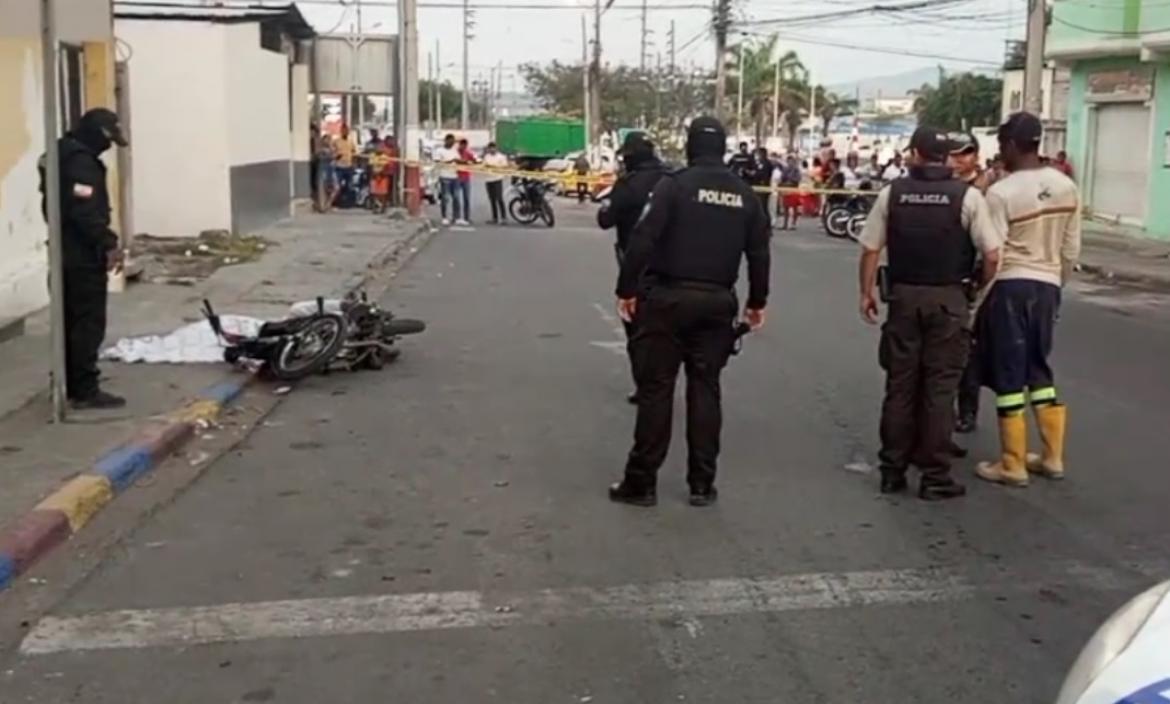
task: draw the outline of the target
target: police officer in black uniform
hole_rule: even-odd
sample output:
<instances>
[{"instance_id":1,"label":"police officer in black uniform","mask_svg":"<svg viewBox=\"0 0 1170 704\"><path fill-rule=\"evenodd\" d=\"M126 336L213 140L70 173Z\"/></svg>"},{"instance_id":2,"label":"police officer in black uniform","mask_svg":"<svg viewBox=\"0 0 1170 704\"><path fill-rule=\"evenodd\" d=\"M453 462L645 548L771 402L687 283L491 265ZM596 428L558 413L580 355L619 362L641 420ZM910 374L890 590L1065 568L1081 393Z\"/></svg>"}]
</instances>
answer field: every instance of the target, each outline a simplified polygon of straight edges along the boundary
<instances>
[{"instance_id":1,"label":"police officer in black uniform","mask_svg":"<svg viewBox=\"0 0 1170 704\"><path fill-rule=\"evenodd\" d=\"M930 501L964 496L965 488L950 477L951 447L955 397L969 349L968 303L963 282L971 276L977 252L983 252L983 281L991 281L997 269L1000 240L980 190L954 177L946 162L953 145L945 133L923 125L912 135L910 178L897 179L880 191L860 239L863 246L860 267L861 314L867 322L876 323L878 311L875 293L881 250L888 250L888 317L882 328L879 360L887 375L881 420L881 492L897 493L907 489L906 470L911 463L921 470L919 497Z\"/></svg>"},{"instance_id":2,"label":"police officer in black uniform","mask_svg":"<svg viewBox=\"0 0 1170 704\"><path fill-rule=\"evenodd\" d=\"M62 227L62 255L64 274L64 313L66 356L66 391L73 408L114 408L123 406L126 400L99 389L98 354L106 329L108 272L122 266L118 238L111 228L111 207L106 168L99 156L113 145L127 146L116 114L108 109L98 108L85 112L76 128L59 139L60 204ZM42 192L45 173L41 168Z\"/></svg>"},{"instance_id":3,"label":"police officer in black uniform","mask_svg":"<svg viewBox=\"0 0 1170 704\"><path fill-rule=\"evenodd\" d=\"M679 366L683 364L687 378L688 473L691 506L707 506L717 498L714 484L721 429L720 375L734 344L733 326L738 306L734 290L742 257L746 256L750 289L744 316L753 329L764 325L770 264L768 221L750 187L723 165L726 134L719 120L703 116L690 123L686 148L689 167L660 179L633 233L617 283L618 310L624 320L636 320L632 357L640 396L633 448L629 455L623 480L609 488L611 500L642 506L656 504L656 473L665 459L670 441L673 397ZM639 296L640 278L645 284Z\"/></svg>"},{"instance_id":4,"label":"police officer in black uniform","mask_svg":"<svg viewBox=\"0 0 1170 704\"><path fill-rule=\"evenodd\" d=\"M665 172L665 168L655 154L654 145L643 133L635 132L628 134L619 152L625 170L615 183L610 194L604 201L597 215L598 224L603 229L616 228L615 252L619 267L624 260L632 232L640 217L653 189ZM627 339L627 351L632 362L633 323L623 321ZM632 403L636 403L638 399L636 391L627 398Z\"/></svg>"}]
</instances>

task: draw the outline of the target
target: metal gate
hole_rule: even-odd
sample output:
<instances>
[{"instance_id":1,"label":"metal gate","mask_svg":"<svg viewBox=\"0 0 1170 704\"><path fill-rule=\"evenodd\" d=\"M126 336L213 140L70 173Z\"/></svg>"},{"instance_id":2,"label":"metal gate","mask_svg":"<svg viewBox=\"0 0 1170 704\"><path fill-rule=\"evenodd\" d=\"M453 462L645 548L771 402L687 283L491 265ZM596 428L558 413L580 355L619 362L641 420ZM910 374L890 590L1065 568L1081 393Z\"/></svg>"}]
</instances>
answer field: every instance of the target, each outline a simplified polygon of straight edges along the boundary
<instances>
[{"instance_id":1,"label":"metal gate","mask_svg":"<svg viewBox=\"0 0 1170 704\"><path fill-rule=\"evenodd\" d=\"M1150 163L1147 155L1150 132L1150 109L1143 103L1100 104L1095 111L1090 199L1089 205L1095 215L1134 225L1143 225L1146 218Z\"/></svg>"}]
</instances>

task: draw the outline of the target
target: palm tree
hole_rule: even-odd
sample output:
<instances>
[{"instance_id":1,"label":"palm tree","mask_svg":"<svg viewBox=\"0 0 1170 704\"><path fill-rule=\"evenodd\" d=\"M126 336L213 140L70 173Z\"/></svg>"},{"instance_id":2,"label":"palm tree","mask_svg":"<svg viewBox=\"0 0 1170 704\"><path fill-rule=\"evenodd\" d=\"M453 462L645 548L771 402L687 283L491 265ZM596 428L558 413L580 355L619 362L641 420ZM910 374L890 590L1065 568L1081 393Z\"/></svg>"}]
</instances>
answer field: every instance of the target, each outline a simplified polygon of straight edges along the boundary
<instances>
[{"instance_id":1,"label":"palm tree","mask_svg":"<svg viewBox=\"0 0 1170 704\"><path fill-rule=\"evenodd\" d=\"M827 137L829 133L832 120L838 115L847 110L855 109L858 104L856 99L845 97L829 91L822 86L818 85L815 90L816 94L817 114L822 120L822 136Z\"/></svg>"},{"instance_id":2,"label":"palm tree","mask_svg":"<svg viewBox=\"0 0 1170 704\"><path fill-rule=\"evenodd\" d=\"M781 110L787 112L795 109L799 110L806 92L802 87L807 84L807 71L795 52L788 51L777 59L773 59L779 37L773 35L763 40L745 39L742 44L731 47L727 59L728 75L736 75L735 81L743 80L746 117L753 123L757 144L762 143L767 121L772 106L776 68L779 63L781 78ZM733 83L727 90L728 96L738 96L739 83ZM739 76L741 47L743 52L743 75ZM737 125L737 132L742 132L743 125Z\"/></svg>"}]
</instances>

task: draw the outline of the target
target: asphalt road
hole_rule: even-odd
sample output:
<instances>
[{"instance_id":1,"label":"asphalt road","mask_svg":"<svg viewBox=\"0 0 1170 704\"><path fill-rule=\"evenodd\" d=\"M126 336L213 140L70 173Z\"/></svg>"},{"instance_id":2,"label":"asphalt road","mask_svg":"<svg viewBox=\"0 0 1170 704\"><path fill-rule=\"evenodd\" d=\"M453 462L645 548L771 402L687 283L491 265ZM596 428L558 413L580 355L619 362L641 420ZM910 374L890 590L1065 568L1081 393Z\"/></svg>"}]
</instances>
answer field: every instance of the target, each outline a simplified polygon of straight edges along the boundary
<instances>
[{"instance_id":1,"label":"asphalt road","mask_svg":"<svg viewBox=\"0 0 1170 704\"><path fill-rule=\"evenodd\" d=\"M600 703L1052 702L1067 667L1097 624L1134 592L1169 575L1170 524L1165 519L1170 342L1170 304L1164 296L1077 284L1065 304L1056 360L1059 386L1069 405L1068 480L1014 491L979 483L964 500L935 504L877 495L877 478L860 464L873 461L881 380L875 360L877 330L860 323L855 310L855 250L810 229L776 235L770 327L751 337L725 374L725 429L718 505L707 510L687 507L681 432L661 477L659 507L648 510L610 504L604 489L620 472L632 428L628 373L612 311L613 261L609 236L593 229L591 207L558 200L558 229L481 226L439 234L402 275L387 299L393 310L430 321L426 335L406 341L401 360L386 370L315 378L300 385L239 450L221 459L196 485L144 523L46 617L32 621L21 650L0 663L0 700L7 703L415 702ZM992 408L969 443L976 457L996 450ZM968 477L975 457L956 469Z\"/></svg>"}]
</instances>

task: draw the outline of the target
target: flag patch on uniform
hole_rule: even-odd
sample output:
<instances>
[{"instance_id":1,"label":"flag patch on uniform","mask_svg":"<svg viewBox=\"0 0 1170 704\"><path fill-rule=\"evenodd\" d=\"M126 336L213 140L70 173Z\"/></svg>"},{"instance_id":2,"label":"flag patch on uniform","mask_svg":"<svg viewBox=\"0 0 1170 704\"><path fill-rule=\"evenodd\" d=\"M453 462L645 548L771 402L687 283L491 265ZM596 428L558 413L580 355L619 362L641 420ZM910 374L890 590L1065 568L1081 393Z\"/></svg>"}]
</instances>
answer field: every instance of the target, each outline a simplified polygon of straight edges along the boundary
<instances>
[{"instance_id":1,"label":"flag patch on uniform","mask_svg":"<svg viewBox=\"0 0 1170 704\"><path fill-rule=\"evenodd\" d=\"M92 197L94 190L93 186L87 184L75 183L73 186L73 195L80 198L88 198Z\"/></svg>"}]
</instances>

